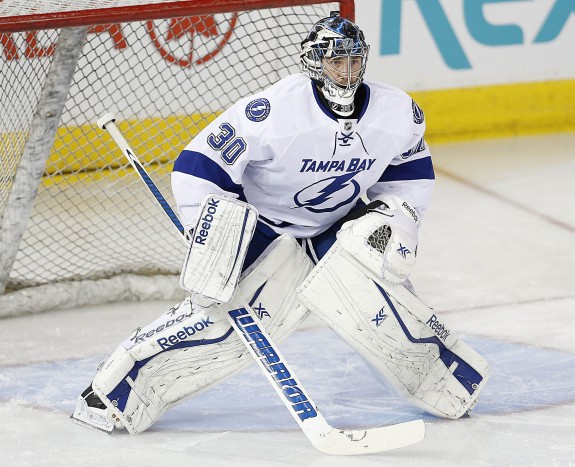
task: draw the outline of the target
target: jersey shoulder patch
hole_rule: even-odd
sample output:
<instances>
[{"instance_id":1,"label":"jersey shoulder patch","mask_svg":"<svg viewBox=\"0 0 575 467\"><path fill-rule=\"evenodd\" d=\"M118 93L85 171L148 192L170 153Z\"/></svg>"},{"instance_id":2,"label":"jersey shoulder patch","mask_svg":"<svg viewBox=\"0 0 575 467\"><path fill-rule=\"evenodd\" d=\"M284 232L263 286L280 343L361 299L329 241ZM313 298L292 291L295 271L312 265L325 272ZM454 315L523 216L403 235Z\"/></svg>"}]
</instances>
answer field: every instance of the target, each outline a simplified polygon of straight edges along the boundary
<instances>
[{"instance_id":1,"label":"jersey shoulder patch","mask_svg":"<svg viewBox=\"0 0 575 467\"><path fill-rule=\"evenodd\" d=\"M424 122L425 116L424 118L424 113L417 103L412 99L412 103L413 119L416 124L420 124Z\"/></svg>"},{"instance_id":2,"label":"jersey shoulder patch","mask_svg":"<svg viewBox=\"0 0 575 467\"><path fill-rule=\"evenodd\" d=\"M248 103L245 109L245 113L247 118L251 121L256 122L260 122L266 119L269 115L271 110L271 106L269 100L265 98L256 98Z\"/></svg>"}]
</instances>

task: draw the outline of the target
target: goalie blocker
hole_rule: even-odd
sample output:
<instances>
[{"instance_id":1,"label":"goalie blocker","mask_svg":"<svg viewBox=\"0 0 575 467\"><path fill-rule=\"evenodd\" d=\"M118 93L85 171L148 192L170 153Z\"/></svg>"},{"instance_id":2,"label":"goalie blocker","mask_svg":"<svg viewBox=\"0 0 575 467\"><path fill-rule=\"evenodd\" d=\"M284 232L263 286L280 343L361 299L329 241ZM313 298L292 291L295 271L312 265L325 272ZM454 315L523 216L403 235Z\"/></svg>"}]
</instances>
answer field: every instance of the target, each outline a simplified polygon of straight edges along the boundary
<instances>
[{"instance_id":1,"label":"goalie blocker","mask_svg":"<svg viewBox=\"0 0 575 467\"><path fill-rule=\"evenodd\" d=\"M252 205L227 197L210 194L202 202L196 224L192 232L188 251L180 278L180 285L183 289L203 296L219 303L228 303L232 298L240 276L249 245L255 229L258 217L258 212Z\"/></svg>"}]
</instances>

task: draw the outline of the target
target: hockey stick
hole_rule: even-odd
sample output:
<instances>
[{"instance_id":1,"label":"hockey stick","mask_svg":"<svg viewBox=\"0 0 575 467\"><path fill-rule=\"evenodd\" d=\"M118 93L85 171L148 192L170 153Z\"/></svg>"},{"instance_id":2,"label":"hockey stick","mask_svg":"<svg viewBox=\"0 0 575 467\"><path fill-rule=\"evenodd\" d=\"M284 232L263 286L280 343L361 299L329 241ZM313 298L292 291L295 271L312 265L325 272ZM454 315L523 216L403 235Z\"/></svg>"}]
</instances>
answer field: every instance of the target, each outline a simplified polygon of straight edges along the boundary
<instances>
[{"instance_id":1,"label":"hockey stick","mask_svg":"<svg viewBox=\"0 0 575 467\"><path fill-rule=\"evenodd\" d=\"M325 419L279 351L276 345L262 327L251 308L247 304L243 307L228 311L226 317L244 344L258 364L297 423L316 449L324 453L335 455L351 455L381 452L399 448L414 444L422 440L425 434L425 427L422 419L388 426L365 429L340 429L331 426ZM184 228L177 217L128 144L115 124L114 114L107 113L96 122L100 128L107 130L176 227L184 236Z\"/></svg>"},{"instance_id":2,"label":"hockey stick","mask_svg":"<svg viewBox=\"0 0 575 467\"><path fill-rule=\"evenodd\" d=\"M97 121L97 125L103 129L107 129L110 134L137 173L161 206L163 210L180 234L185 235L185 230L176 214L172 209L159 189L140 162L115 124L114 125L115 117L112 113L107 113Z\"/></svg>"}]
</instances>

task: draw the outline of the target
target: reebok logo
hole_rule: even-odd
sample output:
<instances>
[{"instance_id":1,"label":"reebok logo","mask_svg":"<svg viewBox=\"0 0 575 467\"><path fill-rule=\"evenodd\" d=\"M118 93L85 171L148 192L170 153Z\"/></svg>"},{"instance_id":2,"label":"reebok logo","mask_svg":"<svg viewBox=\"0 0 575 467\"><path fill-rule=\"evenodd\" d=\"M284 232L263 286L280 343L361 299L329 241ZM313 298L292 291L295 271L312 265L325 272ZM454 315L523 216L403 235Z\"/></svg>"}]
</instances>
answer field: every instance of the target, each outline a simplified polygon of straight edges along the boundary
<instances>
[{"instance_id":1,"label":"reebok logo","mask_svg":"<svg viewBox=\"0 0 575 467\"><path fill-rule=\"evenodd\" d=\"M157 342L163 350L167 350L171 347L203 330L208 328L210 324L214 324L214 322L210 320L209 316L206 318L202 318L202 320L197 322L192 325L188 326L184 326L183 329L170 336L161 338L157 340Z\"/></svg>"},{"instance_id":2,"label":"reebok logo","mask_svg":"<svg viewBox=\"0 0 575 467\"><path fill-rule=\"evenodd\" d=\"M426 323L431 329L437 335L439 339L445 342L447 338L450 334L450 330L447 329L445 325L438 321L437 317L434 313Z\"/></svg>"},{"instance_id":3,"label":"reebok logo","mask_svg":"<svg viewBox=\"0 0 575 467\"><path fill-rule=\"evenodd\" d=\"M188 313L183 313L173 319L168 320L166 323L160 325L154 329L150 330L146 332L142 332L140 327L137 329L134 336L129 339L136 344L138 344L153 336L153 335L162 331L167 328L171 327L175 324L179 323L185 319L190 317L194 313L191 311Z\"/></svg>"},{"instance_id":4,"label":"reebok logo","mask_svg":"<svg viewBox=\"0 0 575 467\"><path fill-rule=\"evenodd\" d=\"M209 234L209 230L214 220L214 215L216 214L217 210L220 200L216 200L212 198L207 203L203 211L203 216L200 220L196 229L197 233L194 240L194 243L205 245Z\"/></svg>"},{"instance_id":5,"label":"reebok logo","mask_svg":"<svg viewBox=\"0 0 575 467\"><path fill-rule=\"evenodd\" d=\"M404 201L402 204L402 207L409 213L410 213L416 223L420 222L419 221L418 216L414 208L411 207L408 203Z\"/></svg>"}]
</instances>

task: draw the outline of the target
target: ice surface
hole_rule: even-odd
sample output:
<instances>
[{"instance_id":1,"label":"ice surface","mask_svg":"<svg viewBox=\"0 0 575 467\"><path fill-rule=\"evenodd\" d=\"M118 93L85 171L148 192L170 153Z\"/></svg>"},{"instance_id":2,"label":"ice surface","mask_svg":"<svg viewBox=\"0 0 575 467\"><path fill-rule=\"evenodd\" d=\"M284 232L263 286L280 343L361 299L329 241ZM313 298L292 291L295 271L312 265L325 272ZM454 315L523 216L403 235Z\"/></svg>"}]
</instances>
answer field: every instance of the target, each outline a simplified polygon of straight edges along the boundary
<instances>
[{"instance_id":1,"label":"ice surface","mask_svg":"<svg viewBox=\"0 0 575 467\"><path fill-rule=\"evenodd\" d=\"M425 418L427 437L418 445L383 454L343 458L324 456L311 446L256 366L169 412L148 431L135 437L121 432L108 436L79 427L68 420L76 396L89 382L98 363L136 326L149 322L170 306L171 302L120 303L0 320L0 466L17 466L145 466L170 465L233 466L364 466L379 465L408 466L566 466L575 465L575 349L573 315L575 308L575 155L575 133L432 146L438 180L433 202L422 226L418 265L412 279L420 296L490 362L492 376L471 416L457 421L445 421L423 414L380 387L361 359L328 329L312 319L280 348L329 422L340 427L371 426Z\"/></svg>"}]
</instances>

